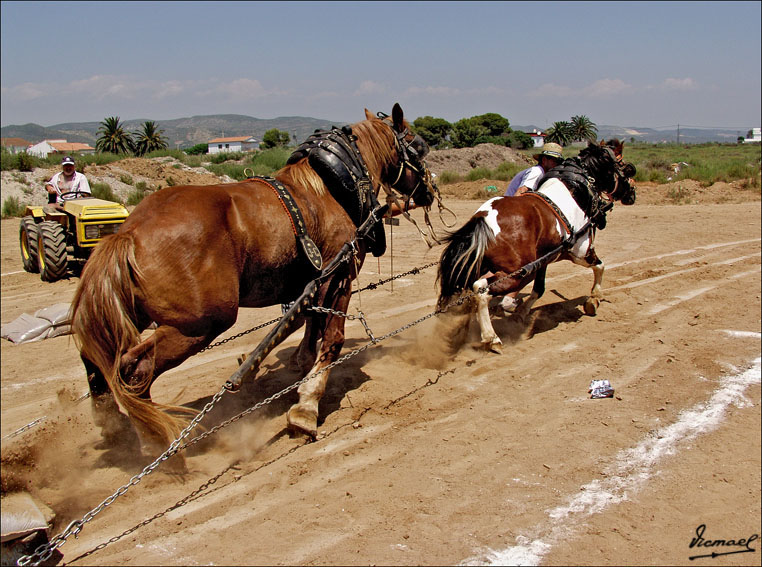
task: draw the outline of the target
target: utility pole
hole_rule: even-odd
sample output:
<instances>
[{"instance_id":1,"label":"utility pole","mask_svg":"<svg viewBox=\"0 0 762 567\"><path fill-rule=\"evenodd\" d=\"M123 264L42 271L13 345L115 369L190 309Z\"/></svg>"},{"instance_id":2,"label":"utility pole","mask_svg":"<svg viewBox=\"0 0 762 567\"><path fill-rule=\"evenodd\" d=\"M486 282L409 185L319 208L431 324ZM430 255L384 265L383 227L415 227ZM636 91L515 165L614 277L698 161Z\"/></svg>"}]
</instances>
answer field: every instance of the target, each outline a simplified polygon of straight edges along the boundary
<instances>
[{"instance_id":1,"label":"utility pole","mask_svg":"<svg viewBox=\"0 0 762 567\"><path fill-rule=\"evenodd\" d=\"M680 128L678 123L677 125L677 142L678 146L680 142Z\"/></svg>"}]
</instances>

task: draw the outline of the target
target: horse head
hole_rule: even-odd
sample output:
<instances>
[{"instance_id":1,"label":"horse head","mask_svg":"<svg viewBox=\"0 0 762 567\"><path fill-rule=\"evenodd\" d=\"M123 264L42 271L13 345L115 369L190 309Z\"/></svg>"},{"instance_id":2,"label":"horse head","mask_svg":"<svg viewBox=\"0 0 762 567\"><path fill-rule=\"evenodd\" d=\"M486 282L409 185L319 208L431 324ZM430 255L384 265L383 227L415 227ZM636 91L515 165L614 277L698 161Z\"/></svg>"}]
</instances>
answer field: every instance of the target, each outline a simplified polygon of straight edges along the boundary
<instances>
[{"instance_id":1,"label":"horse head","mask_svg":"<svg viewBox=\"0 0 762 567\"><path fill-rule=\"evenodd\" d=\"M612 139L606 142L602 141L598 144L591 141L587 147L580 151L579 157L585 168L595 180L594 188L597 193L608 201L620 200L625 206L634 204L636 197L635 189L630 182L636 173L636 167L631 163L623 161L622 156L624 143L616 139Z\"/></svg>"},{"instance_id":2,"label":"horse head","mask_svg":"<svg viewBox=\"0 0 762 567\"><path fill-rule=\"evenodd\" d=\"M404 118L403 111L399 103L395 103L391 117L380 111L375 117L369 110L365 109L366 119L371 120L378 120L390 127L393 133L397 156L395 161L387 169L389 178L388 186L403 195L406 203L412 198L416 205L428 207L433 203L438 190L431 174L425 162L426 157L430 150L428 145L420 135L414 133L410 130L408 121Z\"/></svg>"}]
</instances>

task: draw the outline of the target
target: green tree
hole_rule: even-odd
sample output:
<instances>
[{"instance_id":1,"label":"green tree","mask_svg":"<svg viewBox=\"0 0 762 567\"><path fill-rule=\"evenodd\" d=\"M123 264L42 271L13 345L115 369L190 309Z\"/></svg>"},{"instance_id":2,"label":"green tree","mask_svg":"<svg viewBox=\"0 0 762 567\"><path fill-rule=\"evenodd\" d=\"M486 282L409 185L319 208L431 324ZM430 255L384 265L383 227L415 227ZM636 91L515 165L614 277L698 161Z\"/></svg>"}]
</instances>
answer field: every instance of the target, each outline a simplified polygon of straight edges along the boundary
<instances>
[{"instance_id":1,"label":"green tree","mask_svg":"<svg viewBox=\"0 0 762 567\"><path fill-rule=\"evenodd\" d=\"M450 136L453 129L453 125L447 121L441 118L437 118L429 116L416 118L413 122L413 130L422 137L431 148L436 148L442 145Z\"/></svg>"},{"instance_id":2,"label":"green tree","mask_svg":"<svg viewBox=\"0 0 762 567\"><path fill-rule=\"evenodd\" d=\"M534 147L534 142L531 136L525 132L516 130L513 130L508 136L506 145L512 148L517 149L528 149Z\"/></svg>"},{"instance_id":3,"label":"green tree","mask_svg":"<svg viewBox=\"0 0 762 567\"><path fill-rule=\"evenodd\" d=\"M208 151L208 143L204 142L205 143L200 143L190 147L183 151L188 155L197 155L206 154Z\"/></svg>"},{"instance_id":4,"label":"green tree","mask_svg":"<svg viewBox=\"0 0 762 567\"><path fill-rule=\"evenodd\" d=\"M511 131L509 120L496 113L488 113L472 117L475 123L482 126L487 129L487 136L501 136L505 134L509 134Z\"/></svg>"},{"instance_id":5,"label":"green tree","mask_svg":"<svg viewBox=\"0 0 762 567\"><path fill-rule=\"evenodd\" d=\"M142 130L133 134L134 153L138 156L142 156L152 151L164 149L167 149L168 145L167 139L162 135L164 131L157 128L155 121L145 121L142 126Z\"/></svg>"},{"instance_id":6,"label":"green tree","mask_svg":"<svg viewBox=\"0 0 762 567\"><path fill-rule=\"evenodd\" d=\"M478 138L489 135L489 130L474 117L462 119L453 124L453 130L451 136L452 144L456 148L472 147Z\"/></svg>"},{"instance_id":7,"label":"green tree","mask_svg":"<svg viewBox=\"0 0 762 567\"><path fill-rule=\"evenodd\" d=\"M98 131L99 136L96 143L96 150L100 152L108 152L116 154L125 153L129 153L133 151L133 141L131 136L124 128L120 121L120 117L109 117L100 123Z\"/></svg>"},{"instance_id":8,"label":"green tree","mask_svg":"<svg viewBox=\"0 0 762 567\"><path fill-rule=\"evenodd\" d=\"M547 142L557 143L563 146L569 145L574 139L573 131L569 122L561 121L558 122L554 122L552 126L546 131L545 140Z\"/></svg>"},{"instance_id":9,"label":"green tree","mask_svg":"<svg viewBox=\"0 0 762 567\"><path fill-rule=\"evenodd\" d=\"M585 115L572 116L570 125L573 135L573 140L586 141L596 141L597 137L597 126Z\"/></svg>"},{"instance_id":10,"label":"green tree","mask_svg":"<svg viewBox=\"0 0 762 567\"><path fill-rule=\"evenodd\" d=\"M263 149L266 149L285 146L289 143L290 137L287 132L273 128L264 133L262 142L259 146Z\"/></svg>"}]
</instances>

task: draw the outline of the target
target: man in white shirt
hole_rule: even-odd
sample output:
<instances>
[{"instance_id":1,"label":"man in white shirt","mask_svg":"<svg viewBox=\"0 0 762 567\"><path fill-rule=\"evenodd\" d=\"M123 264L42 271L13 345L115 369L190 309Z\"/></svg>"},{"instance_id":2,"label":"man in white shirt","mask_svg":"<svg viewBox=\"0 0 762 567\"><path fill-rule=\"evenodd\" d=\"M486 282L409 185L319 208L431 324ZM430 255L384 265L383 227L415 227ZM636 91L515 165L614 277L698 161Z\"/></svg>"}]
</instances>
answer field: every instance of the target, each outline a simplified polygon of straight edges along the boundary
<instances>
[{"instance_id":1,"label":"man in white shirt","mask_svg":"<svg viewBox=\"0 0 762 567\"><path fill-rule=\"evenodd\" d=\"M91 195L91 190L87 179L84 174L77 172L75 168L75 161L69 156L65 156L62 161L62 171L54 175L45 185L48 195L48 202L51 208L61 210L64 199L62 195L68 193L72 193L71 195L67 195L67 199L78 197L84 194Z\"/></svg>"},{"instance_id":2,"label":"man in white shirt","mask_svg":"<svg viewBox=\"0 0 762 567\"><path fill-rule=\"evenodd\" d=\"M535 189L540 178L550 169L557 166L563 161L562 148L559 144L552 143L548 143L543 145L543 152L533 155L538 164L519 172L511 181L503 196L517 196Z\"/></svg>"}]
</instances>

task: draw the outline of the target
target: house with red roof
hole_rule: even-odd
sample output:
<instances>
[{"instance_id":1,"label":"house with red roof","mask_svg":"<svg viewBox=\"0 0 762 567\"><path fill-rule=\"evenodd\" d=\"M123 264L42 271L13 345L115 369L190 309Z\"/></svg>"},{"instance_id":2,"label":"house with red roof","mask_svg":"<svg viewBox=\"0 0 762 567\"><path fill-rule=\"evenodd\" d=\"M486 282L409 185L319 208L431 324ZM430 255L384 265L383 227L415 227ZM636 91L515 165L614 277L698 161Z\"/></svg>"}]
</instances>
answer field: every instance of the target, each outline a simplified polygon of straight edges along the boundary
<instances>
[{"instance_id":1,"label":"house with red roof","mask_svg":"<svg viewBox=\"0 0 762 567\"><path fill-rule=\"evenodd\" d=\"M214 154L224 152L249 152L259 149L259 141L252 136L239 136L237 137L222 137L213 139L208 142L208 154Z\"/></svg>"},{"instance_id":2,"label":"house with red roof","mask_svg":"<svg viewBox=\"0 0 762 567\"><path fill-rule=\"evenodd\" d=\"M95 148L90 147L88 144L73 142L68 142L64 139L55 139L53 140L44 140L36 144L30 146L26 151L30 154L45 158L50 154L71 155L87 155L95 153Z\"/></svg>"}]
</instances>

